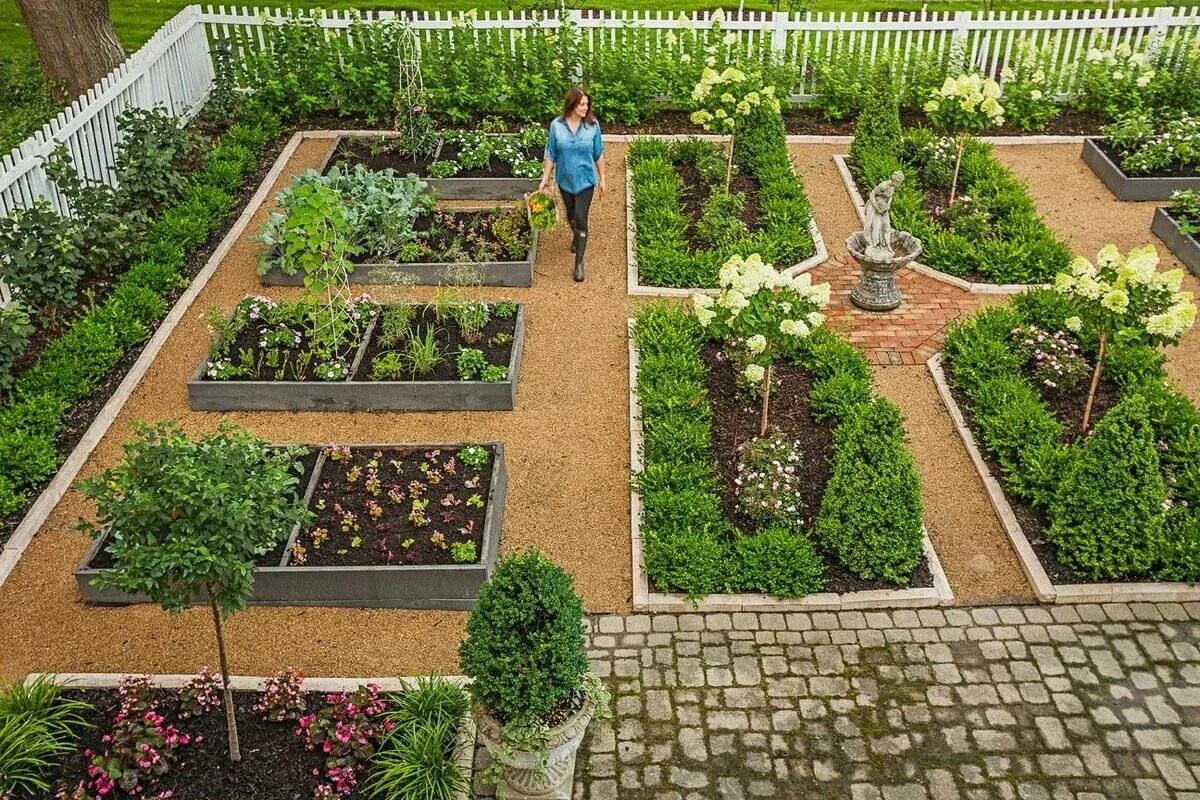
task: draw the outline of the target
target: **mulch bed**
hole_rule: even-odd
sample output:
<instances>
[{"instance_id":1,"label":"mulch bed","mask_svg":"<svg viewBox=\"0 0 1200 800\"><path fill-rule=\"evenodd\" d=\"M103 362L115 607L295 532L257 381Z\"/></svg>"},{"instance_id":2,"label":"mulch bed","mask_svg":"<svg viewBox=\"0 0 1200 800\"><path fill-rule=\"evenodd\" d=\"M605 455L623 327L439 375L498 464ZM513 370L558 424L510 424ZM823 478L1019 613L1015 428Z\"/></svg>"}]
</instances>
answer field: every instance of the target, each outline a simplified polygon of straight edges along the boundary
<instances>
[{"instance_id":1,"label":"mulch bed","mask_svg":"<svg viewBox=\"0 0 1200 800\"><path fill-rule=\"evenodd\" d=\"M948 360L944 366L951 393L976 441L979 451L991 474L995 476L1012 510L1017 522L1051 581L1055 585L1099 583L1134 583L1152 579L1145 576L1107 579L1096 581L1081 575L1059 559L1056 546L1045 537L1050 523L1044 513L1009 491L1002 480L1000 465L984 445L974 421L973 411L968 398L952 381L953 365ZM1076 388L1068 391L1056 391L1040 386L1033 380L1028 380L1065 429L1060 441L1065 444L1079 444L1083 438L1080 429L1090 378L1090 371ZM1093 404L1090 426L1094 427L1110 409L1120 402L1120 389L1102 377Z\"/></svg>"},{"instance_id":2,"label":"mulch bed","mask_svg":"<svg viewBox=\"0 0 1200 800\"><path fill-rule=\"evenodd\" d=\"M1200 171L1195 167L1184 167L1180 165L1174 165L1162 169L1126 176L1132 178L1191 178L1200 177ZM1095 142L1101 151L1120 169L1123 156L1121 152L1110 145L1107 139L1099 138Z\"/></svg>"},{"instance_id":3,"label":"mulch bed","mask_svg":"<svg viewBox=\"0 0 1200 800\"><path fill-rule=\"evenodd\" d=\"M477 349L483 352L489 364L508 367L512 355L513 339L503 343L492 343L492 339L498 334L516 335L516 315L506 319L493 316L482 330L480 340L474 343L466 342L462 337L460 329L453 319L438 322L434 309L428 306L422 306L410 326L412 332L422 334L432 327L444 358L429 375L405 375L403 379L417 381L460 381L456 359L461 348ZM351 376L351 380L364 381L371 380L371 366L377 356L390 351L379 342L382 324L376 326L357 373Z\"/></svg>"},{"instance_id":4,"label":"mulch bed","mask_svg":"<svg viewBox=\"0 0 1200 800\"><path fill-rule=\"evenodd\" d=\"M264 722L253 708L259 695L253 692L235 692L235 711L237 718L242 761L236 764L228 760L226 724L223 709L183 720L178 720L178 700L175 692L164 691L158 695L160 711L183 732L194 738L192 743L177 750L179 758L153 787L154 791L172 790L172 800L229 800L234 797L261 800L310 800L317 783L312 773L323 765L322 754L305 750L303 739L294 733L297 724L291 721L279 723ZM49 778L54 789L71 789L84 777L91 760L83 755L84 750L103 751L102 737L111 731L113 718L120 706L118 692L114 690L69 690L63 695L87 701L93 708L82 716L93 726L83 730L76 751L62 762ZM309 708L318 708L323 701L324 694L308 693ZM35 800L32 796L16 800ZM351 797L361 796L361 792L354 792Z\"/></svg>"},{"instance_id":5,"label":"mulch bed","mask_svg":"<svg viewBox=\"0 0 1200 800\"><path fill-rule=\"evenodd\" d=\"M298 564L293 552L290 566L422 566L479 562L494 455L478 470L469 468L458 459L459 448L387 448L351 447L349 460L334 461L327 456L309 507L318 515L315 523L302 531L298 540L305 549L305 564ZM458 542L473 542L476 558L469 562L454 562L449 545ZM428 501L424 522L416 525L410 518L415 484L419 498ZM366 483L375 463L380 484L374 495ZM313 532L323 528L329 536L319 547L314 546ZM351 526L344 526L343 512L357 515ZM476 506L468 505L467 499L477 494L485 503ZM381 512L377 518L370 513L370 505L375 503ZM352 483L347 477L356 467L360 472Z\"/></svg>"},{"instance_id":6,"label":"mulch bed","mask_svg":"<svg viewBox=\"0 0 1200 800\"><path fill-rule=\"evenodd\" d=\"M758 436L760 414L758 402L748 404L738 393L736 367L721 355L720 345L710 342L702 349L702 359L706 367L706 386L712 411L713 443L714 456L723 489L721 501L726 517L742 530L753 531L757 526L737 511L735 482L739 457L738 446ZM803 454L801 500L804 510L804 525L810 530L814 526L831 472L832 462L832 428L828 422L815 422L812 417L807 398L814 382L811 374L802 368L791 365L779 365L776 370L780 385L772 393L770 408L770 424L792 440L798 440ZM826 591L840 593L880 589L896 589L895 585L881 581L862 579L844 567L831 555L819 550L824 558ZM934 584L927 560L923 557L906 588L930 587Z\"/></svg>"},{"instance_id":7,"label":"mulch bed","mask_svg":"<svg viewBox=\"0 0 1200 800\"><path fill-rule=\"evenodd\" d=\"M711 195L714 187L705 181L693 163L686 161L675 161L675 170L683 186L680 198L683 212L689 221L684 236L692 250L702 250L712 248L712 243L699 236L699 223L703 216L704 204ZM730 194L742 193L746 199L741 218L749 231L758 231L760 183L754 176L738 174L730 181Z\"/></svg>"},{"instance_id":8,"label":"mulch bed","mask_svg":"<svg viewBox=\"0 0 1200 800\"><path fill-rule=\"evenodd\" d=\"M445 144L438 153L414 158L399 152L395 145L379 147L377 140L354 137L341 140L326 170L335 166L352 168L359 163L371 170L393 169L400 175L412 173L425 177L429 176L429 166L437 160L449 160L458 161L461 149L455 144ZM450 178L513 178L511 163L493 160L483 168L461 168ZM531 147L524 150L524 157L529 160L540 161L543 156L543 148Z\"/></svg>"}]
</instances>

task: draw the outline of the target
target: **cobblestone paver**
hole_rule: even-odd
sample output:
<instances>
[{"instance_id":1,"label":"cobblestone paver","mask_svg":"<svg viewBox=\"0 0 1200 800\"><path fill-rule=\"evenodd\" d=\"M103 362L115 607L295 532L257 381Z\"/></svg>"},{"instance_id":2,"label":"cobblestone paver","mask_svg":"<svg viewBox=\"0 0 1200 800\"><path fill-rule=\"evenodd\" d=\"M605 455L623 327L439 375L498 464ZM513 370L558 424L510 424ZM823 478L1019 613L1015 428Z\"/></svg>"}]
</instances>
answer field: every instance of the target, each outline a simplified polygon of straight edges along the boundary
<instances>
[{"instance_id":1,"label":"cobblestone paver","mask_svg":"<svg viewBox=\"0 0 1200 800\"><path fill-rule=\"evenodd\" d=\"M603 616L592 618L591 659L613 693L613 719L593 722L576 767L576 798L583 800L739 800L743 798L851 798L855 800L949 800L953 799L1094 800L1121 798L1200 800L1200 604L1102 605L794 614L761 613Z\"/></svg>"}]
</instances>

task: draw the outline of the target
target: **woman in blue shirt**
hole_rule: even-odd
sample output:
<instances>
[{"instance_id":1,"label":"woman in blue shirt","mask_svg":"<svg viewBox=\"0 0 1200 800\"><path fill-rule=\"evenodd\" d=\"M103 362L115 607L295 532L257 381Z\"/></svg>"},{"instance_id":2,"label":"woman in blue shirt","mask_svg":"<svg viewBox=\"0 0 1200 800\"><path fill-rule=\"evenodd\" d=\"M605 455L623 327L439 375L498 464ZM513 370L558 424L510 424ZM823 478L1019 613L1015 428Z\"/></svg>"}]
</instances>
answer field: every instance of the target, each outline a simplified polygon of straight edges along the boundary
<instances>
[{"instance_id":1,"label":"woman in blue shirt","mask_svg":"<svg viewBox=\"0 0 1200 800\"><path fill-rule=\"evenodd\" d=\"M550 122L548 140L545 150L544 171L538 191L545 191L552 169L563 199L569 224L573 233L571 250L575 255L574 279L581 282L584 278L584 257L588 233L588 214L594 191L598 192L597 199L602 201L606 187L604 173L603 144L599 125L592 111L590 97L581 87L572 87L566 94L562 115Z\"/></svg>"}]
</instances>

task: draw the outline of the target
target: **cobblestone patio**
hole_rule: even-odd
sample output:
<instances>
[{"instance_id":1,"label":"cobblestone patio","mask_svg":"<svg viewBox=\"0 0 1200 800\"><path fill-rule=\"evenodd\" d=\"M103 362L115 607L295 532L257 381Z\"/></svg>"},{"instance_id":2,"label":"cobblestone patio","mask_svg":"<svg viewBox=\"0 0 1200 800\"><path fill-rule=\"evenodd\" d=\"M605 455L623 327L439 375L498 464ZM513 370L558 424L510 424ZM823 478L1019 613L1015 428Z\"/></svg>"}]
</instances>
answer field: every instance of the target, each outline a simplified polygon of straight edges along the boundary
<instances>
[{"instance_id":1,"label":"cobblestone patio","mask_svg":"<svg viewBox=\"0 0 1200 800\"><path fill-rule=\"evenodd\" d=\"M602 616L593 618L590 656L614 694L614 718L593 723L576 764L577 800L692 800L752 798L841 798L889 800L1014 798L1068 800L1200 798L1200 604L1115 604L877 612Z\"/></svg>"}]
</instances>

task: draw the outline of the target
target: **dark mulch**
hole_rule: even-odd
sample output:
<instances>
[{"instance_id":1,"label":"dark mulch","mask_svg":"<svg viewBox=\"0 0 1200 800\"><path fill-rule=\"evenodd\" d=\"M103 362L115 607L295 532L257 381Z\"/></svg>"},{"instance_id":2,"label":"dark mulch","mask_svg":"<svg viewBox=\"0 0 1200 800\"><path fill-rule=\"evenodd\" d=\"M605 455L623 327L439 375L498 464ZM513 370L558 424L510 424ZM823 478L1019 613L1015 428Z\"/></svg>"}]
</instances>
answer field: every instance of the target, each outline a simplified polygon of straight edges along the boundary
<instances>
[{"instance_id":1,"label":"dark mulch","mask_svg":"<svg viewBox=\"0 0 1200 800\"><path fill-rule=\"evenodd\" d=\"M1057 585L1094 583L1098 582L1080 574L1059 559L1056 546L1045 537L1050 524L1045 514L1008 490L1003 481L1000 465L984 445L975 421L969 399L953 382L953 363L947 360L945 367L952 394L969 428L975 437L980 452L992 475L996 476L1021 529L1053 584ZM1091 373L1078 386L1068 391L1055 391L1028 380L1065 428L1061 441L1065 444L1077 444L1082 442L1080 427ZM1090 425L1092 429L1120 399L1118 388L1102 377L1094 402ZM1146 575L1122 578L1104 579L1108 583L1140 582L1147 579Z\"/></svg>"},{"instance_id":2,"label":"dark mulch","mask_svg":"<svg viewBox=\"0 0 1200 800\"><path fill-rule=\"evenodd\" d=\"M702 350L702 359L706 367L706 385L713 416L713 451L723 489L721 501L726 517L743 531L755 531L756 525L737 511L735 481L739 456L738 447L759 435L760 408L757 402L748 403L739 394L736 384L736 368L722 356L720 346L709 342ZM799 441L803 457L801 501L804 509L804 524L810 529L815 523L831 472L832 446L832 429L828 422L816 422L812 417L807 398L814 382L810 373L797 366L785 365L776 369L780 385L772 394L770 406L770 424L789 438ZM824 552L826 591L839 593L896 587L888 583L860 578L841 565L832 555ZM923 557L907 587L929 587L933 585L932 574L926 561Z\"/></svg>"},{"instance_id":3,"label":"dark mulch","mask_svg":"<svg viewBox=\"0 0 1200 800\"><path fill-rule=\"evenodd\" d=\"M699 236L699 223L703 216L704 204L712 194L713 186L706 182L695 165L687 161L675 161L675 170L683 186L680 198L683 213L689 222L684 236L692 250L708 249L712 244ZM751 232L758 230L760 185L756 177L740 174L734 176L730 184L730 192L734 194L741 193L745 198L745 203L741 218Z\"/></svg>"},{"instance_id":4,"label":"dark mulch","mask_svg":"<svg viewBox=\"0 0 1200 800\"><path fill-rule=\"evenodd\" d=\"M302 497L307 488L314 470L319 453L317 449L309 448L299 460L300 470L295 488L295 494ZM286 537L280 539L272 549L261 555L255 561L256 566L263 567L274 567L280 565L287 545ZM110 553L105 549L101 549L91 560L87 566L96 569L109 569L114 566L115 561Z\"/></svg>"},{"instance_id":5,"label":"dark mulch","mask_svg":"<svg viewBox=\"0 0 1200 800\"><path fill-rule=\"evenodd\" d=\"M625 124L607 121L603 119L602 111L598 112L601 116L602 131L605 133L631 135L684 134L705 134L709 133L703 127L692 122L688 111L676 110L664 110L647 119L634 124Z\"/></svg>"},{"instance_id":6,"label":"dark mulch","mask_svg":"<svg viewBox=\"0 0 1200 800\"><path fill-rule=\"evenodd\" d=\"M1044 130L1029 132L1008 123L985 133L989 136L1062 135L1099 135L1100 128L1107 123L1102 118L1071 108L1064 108L1059 116L1049 122ZM826 119L820 110L807 108L785 110L784 117L787 133L791 135L809 135L848 136L853 135L857 114L853 114L845 119L833 121ZM924 113L919 111L906 111L901 114L902 124L906 127L928 126L928 122Z\"/></svg>"},{"instance_id":7,"label":"dark mulch","mask_svg":"<svg viewBox=\"0 0 1200 800\"><path fill-rule=\"evenodd\" d=\"M300 333L300 344L271 347L265 351L259 345L263 333L274 329L268 326L251 323L240 330L236 339L222 355L239 364L242 352L249 350L252 354L253 366L249 376L241 377L229 382L250 381L316 381L315 369L320 363L314 358L305 366L301 359L309 352L311 345L307 331L299 326L291 326L292 330ZM342 348L339 354L349 365L362 338ZM273 367L265 356L272 351L278 355ZM205 372L200 380L211 380Z\"/></svg>"},{"instance_id":8,"label":"dark mulch","mask_svg":"<svg viewBox=\"0 0 1200 800\"><path fill-rule=\"evenodd\" d=\"M1145 173L1139 173L1129 177L1166 178L1189 178L1200 177L1200 169L1194 166L1187 166L1177 163L1164 168ZM1106 139L1099 139L1096 143L1112 162L1120 168L1123 156L1121 152L1110 145Z\"/></svg>"},{"instance_id":9,"label":"dark mulch","mask_svg":"<svg viewBox=\"0 0 1200 800\"><path fill-rule=\"evenodd\" d=\"M306 750L302 737L295 735L295 722L265 723L253 709L259 695L249 692L235 692L235 711L237 718L242 761L234 765L228 758L225 716L222 709L189 719L178 719L178 701L174 692L164 691L159 694L159 708L168 721L193 738L192 742L176 751L180 757L152 788L153 792L173 791L172 800L230 800L234 798L261 800L310 800L317 783L312 771L322 766L324 760L319 753ZM55 789L71 789L85 777L90 760L83 755L84 750L103 751L102 737L111 731L113 718L120 706L117 690L72 690L65 694L89 702L93 708L83 716L93 727L83 730L76 752L59 764L49 780ZM324 700L322 694L308 693L309 708L318 708ZM35 800L31 796L18 800Z\"/></svg>"},{"instance_id":10,"label":"dark mulch","mask_svg":"<svg viewBox=\"0 0 1200 800\"><path fill-rule=\"evenodd\" d=\"M494 456L478 471L469 468L457 458L459 448L427 449L354 447L349 460L325 460L310 507L318 515L313 525L302 530L298 540L306 550L304 566L342 566L359 565L388 566L452 564L451 542L474 542L476 564L482 551L482 538ZM425 523L416 524L409 518L414 506L410 485L417 481L420 499L428 500ZM373 494L367 484L371 469L376 469L380 485ZM318 548L313 541L313 531L324 528L329 536ZM476 494L485 501L483 507L468 506L466 500ZM379 517L371 517L370 503L377 504L381 511ZM342 511L357 516L347 527ZM347 477L356 466L360 472L352 483ZM434 542L433 535L442 534L444 547ZM298 567L294 552L288 562Z\"/></svg>"},{"instance_id":11,"label":"dark mulch","mask_svg":"<svg viewBox=\"0 0 1200 800\"><path fill-rule=\"evenodd\" d=\"M360 163L372 170L393 169L401 175L412 173L422 176L428 176L429 165L438 160L458 160L460 153L459 145L447 144L434 154L417 158L401 153L395 143L396 139L385 140L382 146L378 140L359 138L348 138L341 141L329 166L343 166L351 168ZM511 164L493 159L486 167L465 169L461 167L451 178L502 178L513 177ZM543 149L531 146L524 151L525 159L540 161L543 155Z\"/></svg>"},{"instance_id":12,"label":"dark mulch","mask_svg":"<svg viewBox=\"0 0 1200 800\"><path fill-rule=\"evenodd\" d=\"M439 322L433 308L423 305L409 328L420 335L432 327L443 358L431 374L425 375L406 375L401 379L419 381L460 381L457 366L458 353L463 348L474 348L483 352L489 364L509 367L514 341L493 344L491 340L498 334L516 335L516 316L507 319L492 317L482 331L479 341L472 343L464 340L459 327L452 318ZM389 350L379 341L383 324L378 324L375 329L357 373L351 379L361 381L371 380L371 368L376 358ZM403 342L395 347L403 353Z\"/></svg>"}]
</instances>

